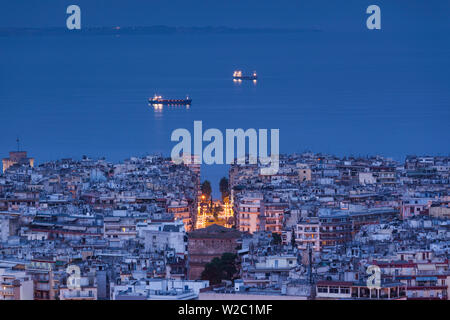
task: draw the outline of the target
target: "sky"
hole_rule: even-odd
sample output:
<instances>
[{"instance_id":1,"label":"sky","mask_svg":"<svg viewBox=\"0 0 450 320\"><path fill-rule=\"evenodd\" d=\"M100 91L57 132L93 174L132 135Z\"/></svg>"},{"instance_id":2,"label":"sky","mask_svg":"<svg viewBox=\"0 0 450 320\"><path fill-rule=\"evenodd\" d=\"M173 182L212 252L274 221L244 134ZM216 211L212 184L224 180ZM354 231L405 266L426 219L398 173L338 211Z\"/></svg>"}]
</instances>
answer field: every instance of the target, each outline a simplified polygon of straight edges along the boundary
<instances>
[{"instance_id":1,"label":"sky","mask_svg":"<svg viewBox=\"0 0 450 320\"><path fill-rule=\"evenodd\" d=\"M296 28L309 28L314 27L326 30L352 31L365 29L366 9L372 3L380 6L382 13L382 30L398 30L411 32L428 31L442 32L450 31L450 1L438 0L347 0L343 1L331 0L215 0L109 0L2 0L0 6L0 27L65 27L66 7L72 4L80 6L82 14L82 26L142 26L159 25L182 26L208 26Z\"/></svg>"}]
</instances>

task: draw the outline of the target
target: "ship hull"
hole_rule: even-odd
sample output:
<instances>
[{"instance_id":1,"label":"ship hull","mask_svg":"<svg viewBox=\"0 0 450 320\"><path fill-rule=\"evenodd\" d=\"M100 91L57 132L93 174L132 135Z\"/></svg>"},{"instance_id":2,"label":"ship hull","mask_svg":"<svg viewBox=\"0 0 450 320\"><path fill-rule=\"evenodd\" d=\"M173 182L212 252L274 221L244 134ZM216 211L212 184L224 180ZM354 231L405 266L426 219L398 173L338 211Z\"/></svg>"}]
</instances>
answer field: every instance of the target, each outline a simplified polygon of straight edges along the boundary
<instances>
[{"instance_id":1,"label":"ship hull","mask_svg":"<svg viewBox=\"0 0 450 320\"><path fill-rule=\"evenodd\" d=\"M257 80L257 77L253 76L242 76L238 77L233 77L234 80Z\"/></svg>"},{"instance_id":2,"label":"ship hull","mask_svg":"<svg viewBox=\"0 0 450 320\"><path fill-rule=\"evenodd\" d=\"M154 105L190 105L192 101L191 99L179 99L181 100L175 99L171 100L169 99L157 100L149 99L149 104Z\"/></svg>"}]
</instances>

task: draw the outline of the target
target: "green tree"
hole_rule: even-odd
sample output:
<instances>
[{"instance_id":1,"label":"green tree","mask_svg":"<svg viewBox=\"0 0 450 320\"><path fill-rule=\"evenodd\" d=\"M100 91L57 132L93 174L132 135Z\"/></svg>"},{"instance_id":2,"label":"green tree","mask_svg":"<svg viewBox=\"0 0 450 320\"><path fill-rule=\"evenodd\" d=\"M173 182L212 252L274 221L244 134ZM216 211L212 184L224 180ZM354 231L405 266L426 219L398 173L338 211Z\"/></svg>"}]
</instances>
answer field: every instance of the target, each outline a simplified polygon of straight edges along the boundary
<instances>
[{"instance_id":1,"label":"green tree","mask_svg":"<svg viewBox=\"0 0 450 320\"><path fill-rule=\"evenodd\" d=\"M205 265L205 268L201 275L202 280L209 280L209 281L211 285L216 284L221 282L224 277L224 275L221 264L221 260L218 258L214 258L212 261Z\"/></svg>"},{"instance_id":2,"label":"green tree","mask_svg":"<svg viewBox=\"0 0 450 320\"><path fill-rule=\"evenodd\" d=\"M203 194L209 198L211 196L212 190L210 182L207 180L206 180L202 183L201 188L202 194Z\"/></svg>"},{"instance_id":3,"label":"green tree","mask_svg":"<svg viewBox=\"0 0 450 320\"><path fill-rule=\"evenodd\" d=\"M232 253L225 253L219 258L214 258L210 263L206 264L201 276L202 280L209 280L211 285L220 283L223 280L232 280L234 276L237 272L236 263L235 265L236 259L236 255Z\"/></svg>"},{"instance_id":4,"label":"green tree","mask_svg":"<svg viewBox=\"0 0 450 320\"><path fill-rule=\"evenodd\" d=\"M220 181L219 185L221 194L222 194L222 200L229 196L229 182L227 178L225 177L223 177Z\"/></svg>"},{"instance_id":5,"label":"green tree","mask_svg":"<svg viewBox=\"0 0 450 320\"><path fill-rule=\"evenodd\" d=\"M294 249L296 246L296 241L295 232L293 228L291 238L291 244Z\"/></svg>"},{"instance_id":6,"label":"green tree","mask_svg":"<svg viewBox=\"0 0 450 320\"><path fill-rule=\"evenodd\" d=\"M222 210L220 206L213 206L212 212L215 219L217 219L219 214Z\"/></svg>"},{"instance_id":7,"label":"green tree","mask_svg":"<svg viewBox=\"0 0 450 320\"><path fill-rule=\"evenodd\" d=\"M281 241L281 236L277 233L272 233L272 242L274 245L278 245L281 244L282 240Z\"/></svg>"},{"instance_id":8,"label":"green tree","mask_svg":"<svg viewBox=\"0 0 450 320\"><path fill-rule=\"evenodd\" d=\"M222 267L224 272L226 276L225 280L232 280L233 276L237 273L236 263L236 259L237 257L235 254L231 253L224 253L221 258Z\"/></svg>"}]
</instances>

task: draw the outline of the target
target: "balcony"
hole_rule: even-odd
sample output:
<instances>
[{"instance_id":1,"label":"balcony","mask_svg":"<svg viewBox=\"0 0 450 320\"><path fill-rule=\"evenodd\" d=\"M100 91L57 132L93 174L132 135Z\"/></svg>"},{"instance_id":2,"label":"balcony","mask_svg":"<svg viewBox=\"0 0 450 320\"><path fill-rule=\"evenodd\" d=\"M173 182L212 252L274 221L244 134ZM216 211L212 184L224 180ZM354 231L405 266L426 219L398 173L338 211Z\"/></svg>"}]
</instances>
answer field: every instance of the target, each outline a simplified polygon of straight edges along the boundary
<instances>
[{"instance_id":1,"label":"balcony","mask_svg":"<svg viewBox=\"0 0 450 320\"><path fill-rule=\"evenodd\" d=\"M90 291L82 291L76 290L78 291L64 291L62 294L62 298L65 300L95 300L96 298L96 296Z\"/></svg>"}]
</instances>

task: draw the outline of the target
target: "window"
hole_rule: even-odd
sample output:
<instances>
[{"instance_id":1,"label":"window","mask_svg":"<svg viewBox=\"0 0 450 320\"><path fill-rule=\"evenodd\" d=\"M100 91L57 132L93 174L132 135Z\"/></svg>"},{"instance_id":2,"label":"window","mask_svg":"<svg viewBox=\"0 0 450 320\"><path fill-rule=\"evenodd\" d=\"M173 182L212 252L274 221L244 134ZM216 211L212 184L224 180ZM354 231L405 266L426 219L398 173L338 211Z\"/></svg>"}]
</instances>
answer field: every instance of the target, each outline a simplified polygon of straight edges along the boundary
<instances>
[{"instance_id":1,"label":"window","mask_svg":"<svg viewBox=\"0 0 450 320\"><path fill-rule=\"evenodd\" d=\"M330 289L330 293L339 293L339 287L333 286L331 286Z\"/></svg>"},{"instance_id":2,"label":"window","mask_svg":"<svg viewBox=\"0 0 450 320\"><path fill-rule=\"evenodd\" d=\"M318 292L321 293L328 293L328 287L320 287L319 285L318 290Z\"/></svg>"},{"instance_id":3,"label":"window","mask_svg":"<svg viewBox=\"0 0 450 320\"><path fill-rule=\"evenodd\" d=\"M350 288L346 287L341 287L340 289L340 293L345 294L349 294L350 292Z\"/></svg>"}]
</instances>

